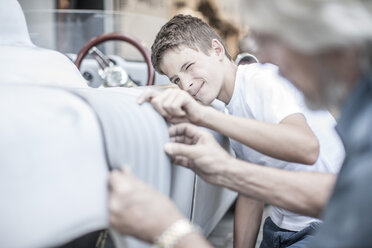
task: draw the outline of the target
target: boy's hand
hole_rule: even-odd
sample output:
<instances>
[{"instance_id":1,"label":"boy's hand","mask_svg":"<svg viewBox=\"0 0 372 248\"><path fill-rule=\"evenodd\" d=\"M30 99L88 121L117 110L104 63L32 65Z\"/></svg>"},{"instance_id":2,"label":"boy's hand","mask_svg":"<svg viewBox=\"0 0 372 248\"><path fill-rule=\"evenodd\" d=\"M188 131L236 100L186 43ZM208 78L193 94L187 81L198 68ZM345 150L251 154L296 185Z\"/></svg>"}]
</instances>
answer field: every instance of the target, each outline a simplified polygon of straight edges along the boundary
<instances>
[{"instance_id":1,"label":"boy's hand","mask_svg":"<svg viewBox=\"0 0 372 248\"><path fill-rule=\"evenodd\" d=\"M183 124L172 125L169 129L171 143L165 144L165 151L171 158L173 163L192 169L194 171L206 181L213 184L218 184L218 176L233 158L217 143L212 134L200 128L188 123L181 123Z\"/></svg>"},{"instance_id":2,"label":"boy's hand","mask_svg":"<svg viewBox=\"0 0 372 248\"><path fill-rule=\"evenodd\" d=\"M176 221L183 218L181 214L172 202L166 197L148 185L138 179L126 168L122 171L115 171L111 172L109 180L111 192L110 193L109 203L110 215L110 225L122 234L131 235L145 241L152 243L154 239L164 232L168 227Z\"/></svg>"},{"instance_id":3,"label":"boy's hand","mask_svg":"<svg viewBox=\"0 0 372 248\"><path fill-rule=\"evenodd\" d=\"M141 104L147 101L152 104L155 109L169 122L175 124L175 123L188 122L199 124L203 118L203 114L206 107L197 102L191 95L184 91L179 89L168 89L164 91L160 91L152 89L146 89L138 98L137 102Z\"/></svg>"}]
</instances>

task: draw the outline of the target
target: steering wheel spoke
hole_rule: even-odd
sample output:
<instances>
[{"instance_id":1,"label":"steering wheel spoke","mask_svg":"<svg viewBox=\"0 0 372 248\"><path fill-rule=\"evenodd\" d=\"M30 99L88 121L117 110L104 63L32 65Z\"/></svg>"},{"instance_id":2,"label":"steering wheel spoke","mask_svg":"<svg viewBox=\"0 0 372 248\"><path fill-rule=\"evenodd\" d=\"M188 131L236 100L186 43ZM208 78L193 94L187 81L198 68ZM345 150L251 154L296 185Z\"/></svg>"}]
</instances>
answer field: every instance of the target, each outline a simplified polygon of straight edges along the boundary
<instances>
[{"instance_id":1,"label":"steering wheel spoke","mask_svg":"<svg viewBox=\"0 0 372 248\"><path fill-rule=\"evenodd\" d=\"M93 46L90 50L89 48L88 54L92 56L98 63L101 69L103 70L107 67L112 66L113 64L107 56L95 46Z\"/></svg>"}]
</instances>

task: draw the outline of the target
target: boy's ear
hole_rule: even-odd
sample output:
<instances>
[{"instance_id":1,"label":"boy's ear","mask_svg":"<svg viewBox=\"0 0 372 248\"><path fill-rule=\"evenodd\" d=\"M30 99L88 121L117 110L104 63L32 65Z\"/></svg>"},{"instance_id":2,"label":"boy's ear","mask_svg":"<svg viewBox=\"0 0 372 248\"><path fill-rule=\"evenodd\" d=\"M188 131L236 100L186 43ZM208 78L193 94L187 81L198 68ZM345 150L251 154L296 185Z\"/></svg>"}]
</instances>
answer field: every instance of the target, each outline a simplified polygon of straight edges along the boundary
<instances>
[{"instance_id":1,"label":"boy's ear","mask_svg":"<svg viewBox=\"0 0 372 248\"><path fill-rule=\"evenodd\" d=\"M212 41L211 48L212 46L212 51L215 55L221 59L223 59L225 55L225 51L224 47L217 39L213 39Z\"/></svg>"}]
</instances>

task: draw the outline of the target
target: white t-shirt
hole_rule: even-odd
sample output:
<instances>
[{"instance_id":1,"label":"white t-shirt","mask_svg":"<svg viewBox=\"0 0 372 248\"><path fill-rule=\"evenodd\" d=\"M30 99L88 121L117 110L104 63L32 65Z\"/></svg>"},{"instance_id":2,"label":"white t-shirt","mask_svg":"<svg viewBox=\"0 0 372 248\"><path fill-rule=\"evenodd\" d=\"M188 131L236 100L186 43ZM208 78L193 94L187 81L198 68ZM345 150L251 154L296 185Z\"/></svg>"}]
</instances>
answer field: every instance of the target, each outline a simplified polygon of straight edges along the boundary
<instances>
[{"instance_id":1,"label":"white t-shirt","mask_svg":"<svg viewBox=\"0 0 372 248\"><path fill-rule=\"evenodd\" d=\"M317 162L313 165L306 165L279 160L268 156L254 150L230 138L231 145L238 159L239 158L257 164L289 170L296 170L338 173L343 161L345 155L344 148L341 141L334 128L336 124L334 119L328 111L311 111L305 106L302 94L289 82L278 74L278 70L276 66L269 64L249 64L238 67L233 95L230 102L226 107L230 114L243 117L271 123L280 123L283 119L292 114L301 113L305 116L309 125L318 139L320 144L320 153ZM271 215L272 221L278 226L282 228L294 231L298 231L306 227L313 221L319 221L318 219L299 215L274 206ZM288 192L283 192L283 194L291 194Z\"/></svg>"}]
</instances>

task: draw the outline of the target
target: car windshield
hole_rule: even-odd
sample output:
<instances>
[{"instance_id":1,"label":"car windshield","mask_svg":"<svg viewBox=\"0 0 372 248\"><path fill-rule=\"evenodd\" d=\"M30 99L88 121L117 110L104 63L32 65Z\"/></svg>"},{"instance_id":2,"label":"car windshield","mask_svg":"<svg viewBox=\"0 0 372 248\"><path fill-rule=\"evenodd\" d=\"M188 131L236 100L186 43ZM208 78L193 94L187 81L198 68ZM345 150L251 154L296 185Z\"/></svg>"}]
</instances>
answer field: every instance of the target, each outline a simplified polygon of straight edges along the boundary
<instances>
[{"instance_id":1,"label":"car windshield","mask_svg":"<svg viewBox=\"0 0 372 248\"><path fill-rule=\"evenodd\" d=\"M131 36L142 42L149 50L155 38L156 34L167 19L149 15L130 13L121 11L83 10L26 10L25 15L31 38L35 45L46 48L52 49L67 54L77 54L82 47L91 39L99 35L114 32ZM119 41L109 41L98 47L107 54L113 54L118 55L127 60L136 61L143 61L142 55L132 46L126 43Z\"/></svg>"}]
</instances>

